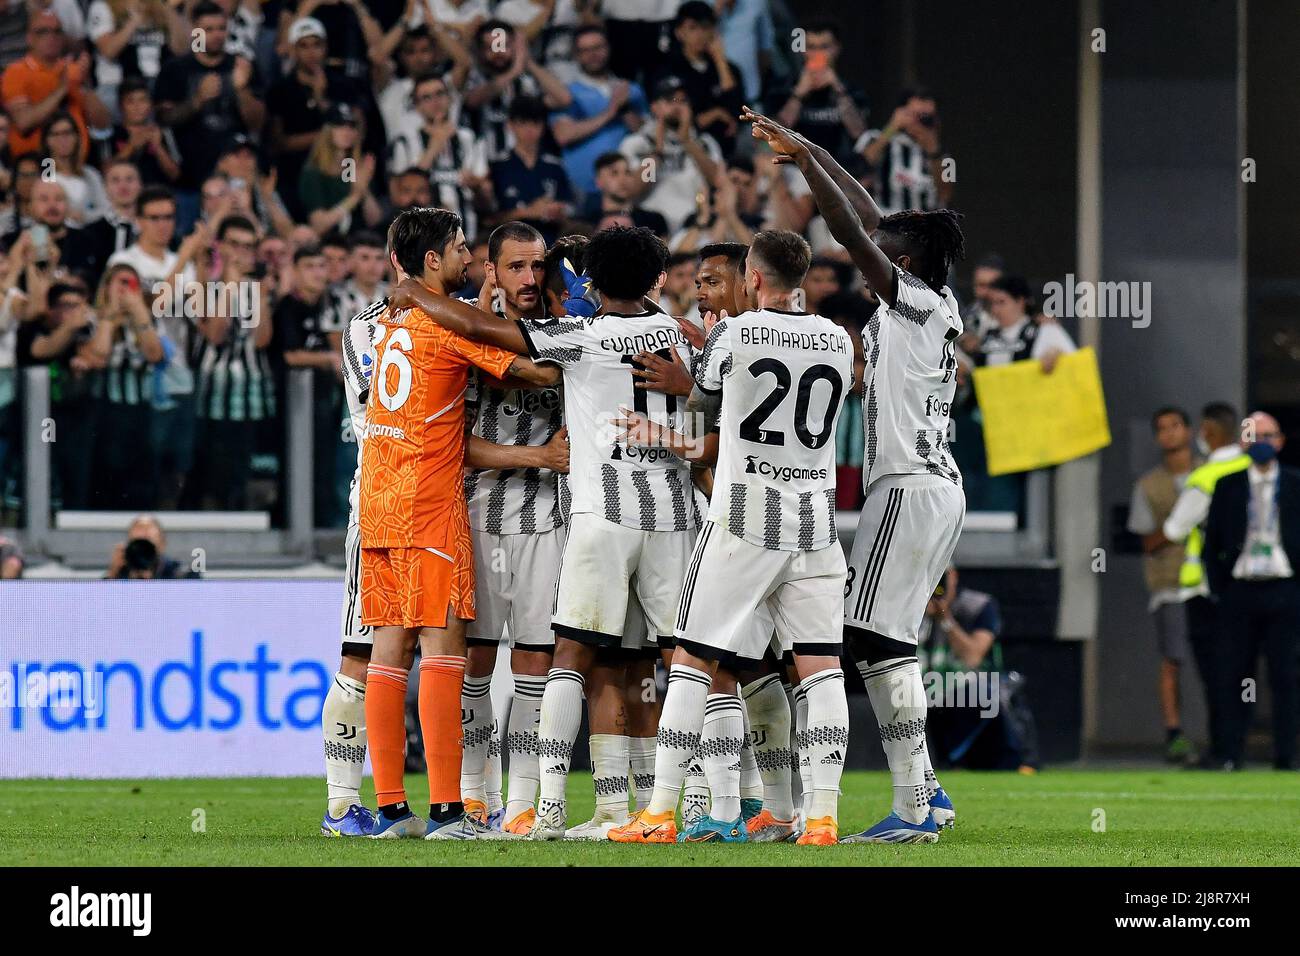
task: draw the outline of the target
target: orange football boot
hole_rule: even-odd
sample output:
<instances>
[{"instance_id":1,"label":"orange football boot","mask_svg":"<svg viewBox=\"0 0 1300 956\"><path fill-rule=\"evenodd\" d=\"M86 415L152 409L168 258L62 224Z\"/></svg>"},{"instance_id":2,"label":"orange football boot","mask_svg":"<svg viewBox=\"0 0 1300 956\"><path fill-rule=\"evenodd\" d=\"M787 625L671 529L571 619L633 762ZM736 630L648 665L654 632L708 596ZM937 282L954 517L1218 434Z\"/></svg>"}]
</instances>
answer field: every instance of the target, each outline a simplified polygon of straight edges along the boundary
<instances>
[{"instance_id":1,"label":"orange football boot","mask_svg":"<svg viewBox=\"0 0 1300 956\"><path fill-rule=\"evenodd\" d=\"M828 815L808 821L804 832L796 841L798 845L834 845L838 843L838 826L836 820Z\"/></svg>"},{"instance_id":2,"label":"orange football boot","mask_svg":"<svg viewBox=\"0 0 1300 956\"><path fill-rule=\"evenodd\" d=\"M677 839L674 810L657 815L651 814L648 808L636 812L627 822L610 830L608 834L608 840L623 843L675 843Z\"/></svg>"}]
</instances>

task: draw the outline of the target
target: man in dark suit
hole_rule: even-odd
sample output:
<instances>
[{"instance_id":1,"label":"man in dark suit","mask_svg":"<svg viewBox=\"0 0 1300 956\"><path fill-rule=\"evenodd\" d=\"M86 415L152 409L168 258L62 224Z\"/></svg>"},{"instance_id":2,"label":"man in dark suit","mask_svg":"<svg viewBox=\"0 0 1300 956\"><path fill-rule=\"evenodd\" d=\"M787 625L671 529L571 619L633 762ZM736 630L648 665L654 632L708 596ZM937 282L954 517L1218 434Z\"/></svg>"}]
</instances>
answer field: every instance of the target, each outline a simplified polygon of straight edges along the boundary
<instances>
[{"instance_id":1,"label":"man in dark suit","mask_svg":"<svg viewBox=\"0 0 1300 956\"><path fill-rule=\"evenodd\" d=\"M1293 768L1297 727L1297 647L1300 640L1300 584L1294 571L1300 560L1300 470L1282 466L1276 458L1285 441L1275 418L1259 411L1248 418L1243 444L1252 460L1247 470L1224 476L1216 485L1207 520L1203 558L1210 591L1218 601L1227 676L1234 687L1227 730L1228 759L1240 767L1249 720L1249 705L1256 695L1243 693L1242 682L1253 675L1260 650L1267 660L1273 708L1274 762L1278 769Z\"/></svg>"}]
</instances>

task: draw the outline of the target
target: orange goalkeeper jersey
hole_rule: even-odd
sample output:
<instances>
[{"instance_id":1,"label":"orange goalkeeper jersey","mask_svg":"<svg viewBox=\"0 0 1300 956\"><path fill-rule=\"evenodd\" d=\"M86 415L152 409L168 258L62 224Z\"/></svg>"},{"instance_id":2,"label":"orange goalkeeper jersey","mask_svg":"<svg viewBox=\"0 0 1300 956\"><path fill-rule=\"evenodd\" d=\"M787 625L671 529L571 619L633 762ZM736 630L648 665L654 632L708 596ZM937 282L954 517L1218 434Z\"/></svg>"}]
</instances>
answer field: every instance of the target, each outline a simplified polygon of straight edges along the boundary
<instances>
[{"instance_id":1,"label":"orange goalkeeper jersey","mask_svg":"<svg viewBox=\"0 0 1300 956\"><path fill-rule=\"evenodd\" d=\"M448 554L468 524L463 488L464 458L464 400L471 363L500 379L519 356L492 346L475 344L437 325L420 309L411 309L394 314L386 310L380 321L385 329L375 348L376 367L367 404L367 428L360 489L361 545L366 548L430 548Z\"/></svg>"}]
</instances>

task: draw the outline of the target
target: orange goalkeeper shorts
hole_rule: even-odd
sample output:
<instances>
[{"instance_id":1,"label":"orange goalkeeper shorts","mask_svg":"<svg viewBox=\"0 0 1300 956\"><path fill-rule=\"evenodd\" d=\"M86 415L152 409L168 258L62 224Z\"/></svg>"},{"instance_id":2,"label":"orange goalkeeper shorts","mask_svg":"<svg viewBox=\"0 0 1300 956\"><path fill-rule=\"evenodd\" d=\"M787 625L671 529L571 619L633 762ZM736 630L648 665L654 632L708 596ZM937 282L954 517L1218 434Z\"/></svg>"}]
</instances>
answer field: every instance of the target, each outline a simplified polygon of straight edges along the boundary
<instances>
[{"instance_id":1,"label":"orange goalkeeper shorts","mask_svg":"<svg viewBox=\"0 0 1300 956\"><path fill-rule=\"evenodd\" d=\"M448 624L448 608L456 617L466 620L475 619L475 579L471 547L467 537L461 545L457 535L459 545L452 554L426 548L362 548L360 586L363 624L374 626L400 626L405 628L444 627Z\"/></svg>"}]
</instances>

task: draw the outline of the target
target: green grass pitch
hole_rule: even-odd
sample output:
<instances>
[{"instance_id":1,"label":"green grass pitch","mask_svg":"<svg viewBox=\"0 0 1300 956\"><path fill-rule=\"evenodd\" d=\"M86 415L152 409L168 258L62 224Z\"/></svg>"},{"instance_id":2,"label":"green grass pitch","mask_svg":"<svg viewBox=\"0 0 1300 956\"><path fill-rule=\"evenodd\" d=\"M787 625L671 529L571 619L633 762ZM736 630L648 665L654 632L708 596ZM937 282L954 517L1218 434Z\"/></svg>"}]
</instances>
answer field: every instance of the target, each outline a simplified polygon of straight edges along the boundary
<instances>
[{"instance_id":1,"label":"green grass pitch","mask_svg":"<svg viewBox=\"0 0 1300 956\"><path fill-rule=\"evenodd\" d=\"M1060 769L1036 775L951 772L940 776L956 803L957 825L934 846L625 846L609 844L501 842L464 843L328 839L318 834L325 785L318 779L182 779L126 781L0 780L0 866L27 865L307 865L311 866L366 865L603 865L977 865L984 866L1191 865L1275 866L1300 864L1300 774L1264 771L1228 775L1197 771ZM882 772L850 772L845 775L841 833L855 832L874 822L889 809L889 777ZM588 819L593 803L590 775L574 774L570 781L570 823ZM411 776L406 783L414 803L426 792L423 777Z\"/></svg>"}]
</instances>

